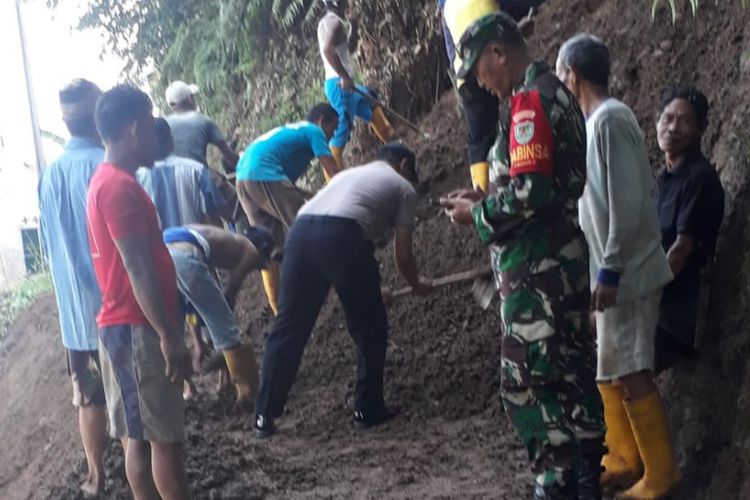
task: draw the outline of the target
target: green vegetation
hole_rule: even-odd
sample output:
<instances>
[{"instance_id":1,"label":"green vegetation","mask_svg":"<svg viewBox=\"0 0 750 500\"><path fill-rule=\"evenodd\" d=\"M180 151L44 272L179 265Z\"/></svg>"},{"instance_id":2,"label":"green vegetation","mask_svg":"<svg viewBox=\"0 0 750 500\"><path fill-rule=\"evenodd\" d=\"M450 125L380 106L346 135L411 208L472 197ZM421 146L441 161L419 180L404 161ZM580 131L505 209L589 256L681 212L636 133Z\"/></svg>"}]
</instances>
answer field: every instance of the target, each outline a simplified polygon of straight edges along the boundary
<instances>
[{"instance_id":1,"label":"green vegetation","mask_svg":"<svg viewBox=\"0 0 750 500\"><path fill-rule=\"evenodd\" d=\"M655 19L656 13L659 6L664 2L668 3L671 13L672 23L675 24L677 17L677 13L678 11L675 0L654 0L652 6L652 20ZM699 0L688 0L689 4L693 17L697 15L699 4ZM745 9L748 0L740 0L743 7ZM717 5L720 0L716 0Z\"/></svg>"},{"instance_id":2,"label":"green vegetation","mask_svg":"<svg viewBox=\"0 0 750 500\"><path fill-rule=\"evenodd\" d=\"M162 95L170 81L179 80L197 83L201 88L200 104L203 111L217 119L227 130L235 130L235 140L243 141L282 122L298 119L311 104L322 98L317 65L315 44L296 42L314 38L314 30L323 7L319 0L141 0L134 2L107 0L90 0L86 11L79 22L79 28L100 28L106 33L107 49L126 60L125 75L131 82L148 83L152 90L152 96L163 111L168 111ZM51 7L74 3L78 0L46 0Z\"/></svg>"},{"instance_id":3,"label":"green vegetation","mask_svg":"<svg viewBox=\"0 0 750 500\"><path fill-rule=\"evenodd\" d=\"M4 337L10 324L14 321L19 313L25 308L32 304L35 299L42 294L52 291L52 280L49 271L28 276L20 285L19 285L12 291L0 297L0 338Z\"/></svg>"}]
</instances>

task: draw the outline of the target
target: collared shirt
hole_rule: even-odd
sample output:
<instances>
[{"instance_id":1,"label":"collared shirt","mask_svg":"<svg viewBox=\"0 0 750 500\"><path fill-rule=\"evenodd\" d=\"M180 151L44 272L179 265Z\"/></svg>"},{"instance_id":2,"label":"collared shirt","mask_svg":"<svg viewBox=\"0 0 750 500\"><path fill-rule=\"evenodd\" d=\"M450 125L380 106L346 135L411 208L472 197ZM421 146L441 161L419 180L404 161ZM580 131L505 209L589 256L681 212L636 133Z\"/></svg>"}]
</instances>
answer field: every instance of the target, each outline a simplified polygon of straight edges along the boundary
<instances>
[{"instance_id":1,"label":"collared shirt","mask_svg":"<svg viewBox=\"0 0 750 500\"><path fill-rule=\"evenodd\" d=\"M578 200L583 192L586 179L586 135L584 117L574 97L544 62L533 62L527 68L524 82L507 101L501 112L498 137L489 154L491 193L473 208L473 218L481 241L490 247L498 286L504 298L522 280L573 261L588 261L586 242L578 223Z\"/></svg>"},{"instance_id":2,"label":"collared shirt","mask_svg":"<svg viewBox=\"0 0 750 500\"><path fill-rule=\"evenodd\" d=\"M417 195L413 186L385 162L381 161L374 162L354 168L347 169L339 173L298 212L298 216L306 215L327 216L350 219L356 221L363 229L365 237L379 247L385 245L391 237L394 228L401 227L412 228L414 224Z\"/></svg>"},{"instance_id":3,"label":"collared shirt","mask_svg":"<svg viewBox=\"0 0 750 500\"><path fill-rule=\"evenodd\" d=\"M237 167L237 180L242 181L257 181L270 182L288 180L294 182L304 173L313 157L326 156L331 156L324 132L318 125L306 121L302 121L297 123L284 125L276 128L259 137L243 152Z\"/></svg>"},{"instance_id":4,"label":"collared shirt","mask_svg":"<svg viewBox=\"0 0 750 500\"><path fill-rule=\"evenodd\" d=\"M136 177L156 206L162 229L189 224L197 224L206 222L206 215L219 215L226 207L227 202L214 182L208 169L201 164L188 158L171 155L163 160L156 162L153 168L141 168L136 172Z\"/></svg>"},{"instance_id":5,"label":"collared shirt","mask_svg":"<svg viewBox=\"0 0 750 500\"><path fill-rule=\"evenodd\" d=\"M676 240L680 233L694 238L695 248L685 267L663 291L663 302L692 302L698 299L700 287L700 272L714 253L716 242L724 211L724 191L716 171L700 151L696 151L685 159L681 165L670 172L665 168L660 172L657 179L659 191L658 211L661 228L663 250L668 251Z\"/></svg>"},{"instance_id":6,"label":"collared shirt","mask_svg":"<svg viewBox=\"0 0 750 500\"><path fill-rule=\"evenodd\" d=\"M64 154L42 171L38 188L41 219L40 232L43 247L50 266L58 308L63 345L70 350L97 350L97 327L95 319L101 304L101 296L94 272L87 233L86 212L86 200L89 183L104 154L102 146L92 140L80 137L74 137L66 144Z\"/></svg>"}]
</instances>

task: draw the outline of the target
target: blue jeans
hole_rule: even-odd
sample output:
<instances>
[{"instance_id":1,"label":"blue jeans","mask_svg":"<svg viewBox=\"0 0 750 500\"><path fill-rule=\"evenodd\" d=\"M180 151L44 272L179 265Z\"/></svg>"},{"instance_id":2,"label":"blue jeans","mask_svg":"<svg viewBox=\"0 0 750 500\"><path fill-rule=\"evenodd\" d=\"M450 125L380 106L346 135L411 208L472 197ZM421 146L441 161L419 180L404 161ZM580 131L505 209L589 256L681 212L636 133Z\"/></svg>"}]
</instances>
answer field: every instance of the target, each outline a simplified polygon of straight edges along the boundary
<instances>
[{"instance_id":1,"label":"blue jeans","mask_svg":"<svg viewBox=\"0 0 750 500\"><path fill-rule=\"evenodd\" d=\"M357 378L355 388L355 410L376 413L383 410L383 377L388 327L386 310L382 300L379 270L372 243L364 238L361 227L353 220L335 217L303 215L296 219L288 235L282 263L279 302L279 313L274 322L266 344L262 366L260 391L256 400L256 413L272 419L281 415L289 392L296 378L304 348L331 286L335 289L344 310L348 329L357 349Z\"/></svg>"},{"instance_id":2,"label":"blue jeans","mask_svg":"<svg viewBox=\"0 0 750 500\"><path fill-rule=\"evenodd\" d=\"M178 288L186 300L191 304L207 326L212 341L216 350L223 350L240 345L239 332L234 315L225 298L216 280L197 249L195 253L181 249L170 248L169 250L175 265Z\"/></svg>"},{"instance_id":3,"label":"blue jeans","mask_svg":"<svg viewBox=\"0 0 750 500\"><path fill-rule=\"evenodd\" d=\"M344 148L350 139L354 118L358 117L369 123L372 119L373 108L371 104L365 97L358 93L346 91L339 86L340 78L336 77L325 80L325 94L331 105L337 112L339 119L338 126L329 142L330 146ZM370 95L370 90L366 87L361 85L356 85L357 89Z\"/></svg>"}]
</instances>

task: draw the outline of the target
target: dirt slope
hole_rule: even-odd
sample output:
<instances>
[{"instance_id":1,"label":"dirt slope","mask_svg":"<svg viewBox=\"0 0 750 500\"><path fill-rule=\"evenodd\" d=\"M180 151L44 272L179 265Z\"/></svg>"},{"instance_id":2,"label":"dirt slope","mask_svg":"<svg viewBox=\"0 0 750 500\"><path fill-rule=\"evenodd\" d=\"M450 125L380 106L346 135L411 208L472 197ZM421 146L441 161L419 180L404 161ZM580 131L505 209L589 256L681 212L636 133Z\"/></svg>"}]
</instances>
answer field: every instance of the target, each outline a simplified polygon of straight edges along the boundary
<instances>
[{"instance_id":1,"label":"dirt slope","mask_svg":"<svg viewBox=\"0 0 750 500\"><path fill-rule=\"evenodd\" d=\"M226 414L223 403L211 394L211 379L198 380L204 394L189 406L187 459L191 483L198 498L441 497L526 498L529 479L523 453L505 420L498 401L497 314L479 312L466 287L453 286L422 300L407 298L390 308L391 334L387 361L386 398L403 411L397 420L381 429L365 433L354 432L348 421L354 368L353 352L340 310L332 300L320 317L278 435L266 443L250 438L250 418ZM610 44L614 61L613 91L635 109L651 147L654 166L659 164L652 123L659 90L664 84L680 80L694 81L706 90L714 106L705 145L710 156L720 168L728 196L727 222L714 275L708 327L704 333L700 359L680 366L663 380L685 480L677 499L750 499L750 454L748 447L750 373L747 369L750 336L746 324L750 262L744 257L749 244L747 187L750 99L750 15L735 2L702 2L699 20L683 19L673 29L662 12L653 26L648 19L650 1L550 0L539 14L533 46L551 62L563 38L583 30L598 34ZM55 322L48 297L21 318L0 352L0 436L5 444L0 459L0 498L74 498L82 466ZM451 227L440 214L436 202L439 193L466 183L462 128L451 94L447 94L421 123L434 139L428 143L410 136L407 141L417 149L422 177L416 251L428 274L436 275L469 268L485 259L472 232ZM242 294L240 321L260 351L269 318L256 276ZM120 454L113 445L107 461L111 477L107 498L126 498ZM399 285L388 252L382 254L384 281Z\"/></svg>"}]
</instances>

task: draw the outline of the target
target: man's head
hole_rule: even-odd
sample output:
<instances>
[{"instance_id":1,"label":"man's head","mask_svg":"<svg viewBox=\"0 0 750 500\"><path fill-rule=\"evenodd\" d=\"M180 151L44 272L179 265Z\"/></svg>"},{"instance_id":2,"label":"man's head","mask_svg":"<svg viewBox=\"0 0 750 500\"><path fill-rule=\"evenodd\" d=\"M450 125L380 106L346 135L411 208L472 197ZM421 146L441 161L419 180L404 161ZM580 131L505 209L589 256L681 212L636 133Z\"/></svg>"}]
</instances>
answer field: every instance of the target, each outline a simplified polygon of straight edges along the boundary
<instances>
[{"instance_id":1,"label":"man's head","mask_svg":"<svg viewBox=\"0 0 750 500\"><path fill-rule=\"evenodd\" d=\"M671 156L678 156L691 149L699 149L702 137L708 125L708 119L709 103L707 97L698 89L690 85L678 84L664 90L661 96L659 107L659 112L656 126L658 143L661 150Z\"/></svg>"},{"instance_id":2,"label":"man's head","mask_svg":"<svg viewBox=\"0 0 750 500\"><path fill-rule=\"evenodd\" d=\"M156 160L162 160L169 156L174 150L174 142L169 123L162 117L155 118L155 130L157 142Z\"/></svg>"},{"instance_id":3,"label":"man's head","mask_svg":"<svg viewBox=\"0 0 750 500\"><path fill-rule=\"evenodd\" d=\"M512 95L513 89L522 82L528 62L528 55L526 43L515 21L505 13L498 11L479 18L466 29L458 44L460 54L463 64L458 73L458 78L464 78L469 72L473 72L481 86L500 98L507 98Z\"/></svg>"},{"instance_id":4,"label":"man's head","mask_svg":"<svg viewBox=\"0 0 750 500\"><path fill-rule=\"evenodd\" d=\"M97 100L101 94L100 90L96 85L89 81L84 79L75 79L63 87L59 92L59 100L63 119L69 131L72 136L98 138L94 116Z\"/></svg>"},{"instance_id":5,"label":"man's head","mask_svg":"<svg viewBox=\"0 0 750 500\"><path fill-rule=\"evenodd\" d=\"M148 96L143 92L129 85L119 85L102 94L97 103L95 117L97 129L108 151L113 152L118 156L120 161L127 161L136 166L152 166L156 151L156 142L155 121L152 115L152 104Z\"/></svg>"},{"instance_id":6,"label":"man's head","mask_svg":"<svg viewBox=\"0 0 750 500\"><path fill-rule=\"evenodd\" d=\"M556 72L558 77L579 100L590 85L607 91L610 75L610 55L607 46L598 38L589 34L579 34L565 41L559 51L556 66Z\"/></svg>"},{"instance_id":7,"label":"man's head","mask_svg":"<svg viewBox=\"0 0 750 500\"><path fill-rule=\"evenodd\" d=\"M192 84L188 84L182 81L176 81L171 83L165 92L166 101L175 112L184 111L192 111L198 108L197 107L195 96L199 91L198 85Z\"/></svg>"},{"instance_id":8,"label":"man's head","mask_svg":"<svg viewBox=\"0 0 750 500\"><path fill-rule=\"evenodd\" d=\"M387 163L403 177L413 184L418 184L418 177L416 165L416 158L414 152L404 145L397 142L391 142L380 147L376 154L376 159Z\"/></svg>"},{"instance_id":9,"label":"man's head","mask_svg":"<svg viewBox=\"0 0 750 500\"><path fill-rule=\"evenodd\" d=\"M308 122L316 124L323 130L327 140L330 140L338 126L338 114L334 108L328 103L319 103L310 110L306 118Z\"/></svg>"},{"instance_id":10,"label":"man's head","mask_svg":"<svg viewBox=\"0 0 750 500\"><path fill-rule=\"evenodd\" d=\"M243 235L248 238L256 249L261 259L263 267L271 260L280 257L274 254L274 238L272 232L264 226L250 226L242 230Z\"/></svg>"}]
</instances>

